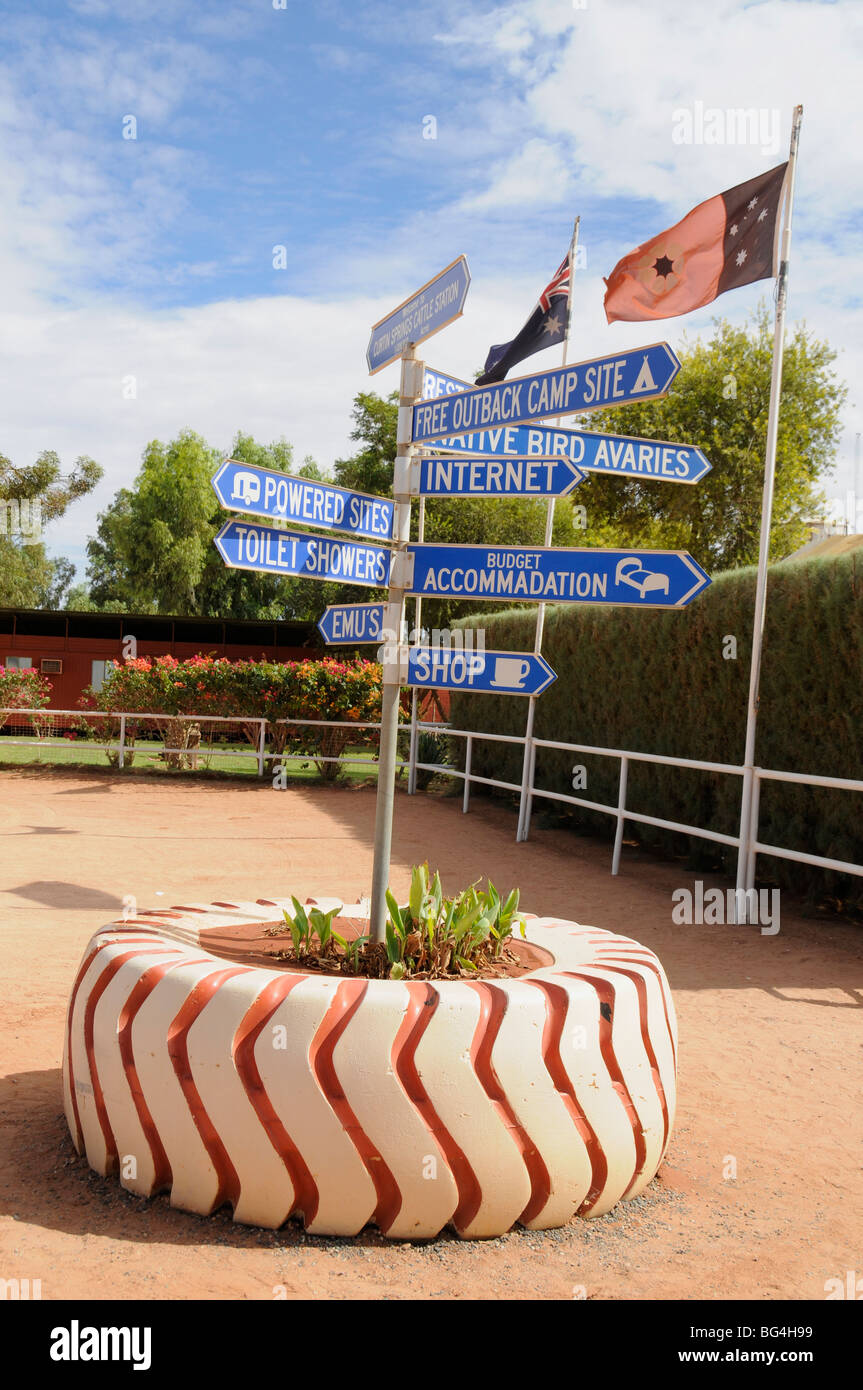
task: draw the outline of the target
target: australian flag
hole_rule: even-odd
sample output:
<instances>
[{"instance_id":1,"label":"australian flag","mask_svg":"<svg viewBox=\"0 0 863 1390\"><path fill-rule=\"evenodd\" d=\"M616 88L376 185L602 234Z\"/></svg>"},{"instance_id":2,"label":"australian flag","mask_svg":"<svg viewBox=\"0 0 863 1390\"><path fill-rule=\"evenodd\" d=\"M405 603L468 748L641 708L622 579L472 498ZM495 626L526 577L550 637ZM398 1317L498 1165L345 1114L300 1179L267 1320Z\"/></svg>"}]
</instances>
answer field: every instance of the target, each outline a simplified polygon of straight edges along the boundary
<instances>
[{"instance_id":1,"label":"australian flag","mask_svg":"<svg viewBox=\"0 0 863 1390\"><path fill-rule=\"evenodd\" d=\"M569 313L570 259L569 251L552 279L540 295L537 305L518 335L508 343L491 346L482 373L476 380L476 385L480 386L503 380L512 367L534 353L565 340Z\"/></svg>"}]
</instances>

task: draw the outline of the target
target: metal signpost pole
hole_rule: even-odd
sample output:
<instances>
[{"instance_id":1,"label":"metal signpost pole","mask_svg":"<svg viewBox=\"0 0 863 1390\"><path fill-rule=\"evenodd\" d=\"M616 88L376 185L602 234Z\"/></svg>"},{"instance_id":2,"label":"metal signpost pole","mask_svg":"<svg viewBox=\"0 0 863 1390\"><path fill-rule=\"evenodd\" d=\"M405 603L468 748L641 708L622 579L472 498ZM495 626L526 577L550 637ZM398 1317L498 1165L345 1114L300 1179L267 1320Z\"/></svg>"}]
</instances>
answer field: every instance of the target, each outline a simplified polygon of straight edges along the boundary
<instances>
[{"instance_id":1,"label":"metal signpost pole","mask_svg":"<svg viewBox=\"0 0 863 1390\"><path fill-rule=\"evenodd\" d=\"M529 701L526 725L522 779L516 841L524 841L527 837L525 822L531 763L531 753L537 698L533 695ZM566 365L568 355L576 249L577 249L580 220L580 216L575 220L570 248L570 271L567 301L567 317L561 365ZM534 649L536 656L541 653L546 604L540 603L537 609ZM551 547L555 508L555 498L551 497L547 505L544 547Z\"/></svg>"},{"instance_id":2,"label":"metal signpost pole","mask_svg":"<svg viewBox=\"0 0 863 1390\"><path fill-rule=\"evenodd\" d=\"M418 728L419 690L415 687L412 692L408 793L412 795L416 793L417 773L416 765L418 752ZM415 603L414 625L416 642L421 643L422 598L417 596ZM421 496L419 501L418 524L418 533L417 538L420 543L424 540L425 506L425 497Z\"/></svg>"},{"instance_id":3,"label":"metal signpost pole","mask_svg":"<svg viewBox=\"0 0 863 1390\"><path fill-rule=\"evenodd\" d=\"M740 829L735 904L740 903L742 889L746 886L746 872L752 828L751 817L757 716L758 712L761 657L766 611L766 589L775 475L776 451L781 390L795 172L803 107L799 105L794 109L789 155L786 212L782 236L779 271L776 291L775 324L762 505L759 556L754 611ZM749 918L746 906L736 916L744 922Z\"/></svg>"},{"instance_id":4,"label":"metal signpost pole","mask_svg":"<svg viewBox=\"0 0 863 1390\"><path fill-rule=\"evenodd\" d=\"M411 498L409 493L411 462L414 451L411 441L413 403L421 397L423 364L416 360L414 345L410 344L402 355L396 456L394 468L394 491L395 501L394 538L396 548L393 554L387 603L384 612L384 634L382 704L371 901L370 934L372 942L384 942L387 917L386 893L389 881L400 696L404 673L401 668L401 642L408 559L407 545L410 539Z\"/></svg>"}]
</instances>

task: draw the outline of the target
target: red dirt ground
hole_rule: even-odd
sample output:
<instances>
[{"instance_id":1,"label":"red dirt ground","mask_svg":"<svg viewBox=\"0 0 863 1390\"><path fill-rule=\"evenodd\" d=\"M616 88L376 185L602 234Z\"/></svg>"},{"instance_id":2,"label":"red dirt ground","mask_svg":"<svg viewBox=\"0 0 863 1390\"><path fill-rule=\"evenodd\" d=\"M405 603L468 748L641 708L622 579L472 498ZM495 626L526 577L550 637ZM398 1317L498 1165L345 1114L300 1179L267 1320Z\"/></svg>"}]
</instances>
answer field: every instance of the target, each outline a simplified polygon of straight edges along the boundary
<instances>
[{"instance_id":1,"label":"red dirt ground","mask_svg":"<svg viewBox=\"0 0 863 1390\"><path fill-rule=\"evenodd\" d=\"M863 1270L862 1087L863 928L804 917L784 899L779 935L762 937L757 927L677 926L671 922L671 892L696 877L682 866L626 850L620 877L610 877L610 847L560 831L534 830L528 844L515 844L515 816L502 805L476 800L467 819L453 798L397 795L392 884L399 894L407 888L411 863L428 858L452 890L485 873L502 889L519 884L524 909L623 931L647 943L664 962L677 1002L681 1040L680 1100L667 1161L645 1195L607 1215L549 1233L512 1232L499 1240L462 1242L450 1233L424 1245L391 1244L371 1230L352 1240L306 1236L293 1224L276 1233L234 1226L226 1211L206 1220L171 1210L166 1196L147 1202L90 1173L71 1146L61 1108L60 1069L65 999L90 933L118 915L126 893L142 906L278 894L338 894L352 902L370 890L374 792L370 789L298 788L279 793L258 784L128 781L109 775L26 771L0 773L0 834L3 844L0 927L3 1075L0 1085L0 1277L42 1279L42 1298L499 1298L824 1299L826 1280Z\"/></svg>"}]
</instances>

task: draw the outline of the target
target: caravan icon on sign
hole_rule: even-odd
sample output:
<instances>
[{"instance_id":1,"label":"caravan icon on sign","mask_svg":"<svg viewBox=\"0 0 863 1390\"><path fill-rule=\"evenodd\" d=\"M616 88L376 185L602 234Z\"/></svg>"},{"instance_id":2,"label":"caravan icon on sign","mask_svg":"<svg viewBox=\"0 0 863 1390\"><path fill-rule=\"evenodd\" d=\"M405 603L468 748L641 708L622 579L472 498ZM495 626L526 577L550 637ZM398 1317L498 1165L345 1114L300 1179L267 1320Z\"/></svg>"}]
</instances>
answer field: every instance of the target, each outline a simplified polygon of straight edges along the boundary
<instances>
[{"instance_id":1,"label":"caravan icon on sign","mask_svg":"<svg viewBox=\"0 0 863 1390\"><path fill-rule=\"evenodd\" d=\"M256 502L260 499L261 486L259 477L251 471L240 471L235 474L233 482L232 500L238 500L246 505Z\"/></svg>"}]
</instances>

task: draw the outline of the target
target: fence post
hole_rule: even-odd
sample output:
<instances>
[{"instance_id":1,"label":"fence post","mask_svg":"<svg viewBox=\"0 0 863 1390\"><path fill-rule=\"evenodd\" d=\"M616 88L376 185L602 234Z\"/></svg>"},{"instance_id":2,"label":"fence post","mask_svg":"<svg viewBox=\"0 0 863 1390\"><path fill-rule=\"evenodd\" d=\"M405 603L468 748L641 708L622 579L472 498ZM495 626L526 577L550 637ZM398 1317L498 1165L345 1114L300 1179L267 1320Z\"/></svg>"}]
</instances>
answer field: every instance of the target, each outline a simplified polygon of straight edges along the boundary
<instances>
[{"instance_id":1,"label":"fence post","mask_svg":"<svg viewBox=\"0 0 863 1390\"><path fill-rule=\"evenodd\" d=\"M118 768L123 770L125 755L125 739L126 717L125 713L120 715L120 742L118 762Z\"/></svg>"},{"instance_id":2,"label":"fence post","mask_svg":"<svg viewBox=\"0 0 863 1390\"><path fill-rule=\"evenodd\" d=\"M533 795L536 768L537 748L535 743L531 741L530 757L528 766L527 795L524 812L523 822L517 832L517 840L525 841L528 839L532 815Z\"/></svg>"},{"instance_id":3,"label":"fence post","mask_svg":"<svg viewBox=\"0 0 863 1390\"><path fill-rule=\"evenodd\" d=\"M465 766L465 776L463 800L463 813L467 813L469 808L470 794L470 780L472 757L472 738L470 733L467 738L467 744Z\"/></svg>"},{"instance_id":4,"label":"fence post","mask_svg":"<svg viewBox=\"0 0 863 1390\"><path fill-rule=\"evenodd\" d=\"M408 784L408 794L413 795L416 791L416 786L418 739L418 688L413 688L412 695L409 751Z\"/></svg>"},{"instance_id":5,"label":"fence post","mask_svg":"<svg viewBox=\"0 0 863 1390\"><path fill-rule=\"evenodd\" d=\"M264 773L264 759L266 732L266 720L262 718L260 721L260 729L258 749L258 773L259 777L263 777Z\"/></svg>"},{"instance_id":6,"label":"fence post","mask_svg":"<svg viewBox=\"0 0 863 1390\"><path fill-rule=\"evenodd\" d=\"M629 761L626 756L621 756L617 823L616 828L611 872L613 876L618 875L622 844L624 826L628 777L628 769Z\"/></svg>"},{"instance_id":7,"label":"fence post","mask_svg":"<svg viewBox=\"0 0 863 1390\"><path fill-rule=\"evenodd\" d=\"M760 802L760 778L758 769L753 769L753 781L751 797L746 848L746 870L745 885L746 890L754 888L757 853L753 847L758 838L758 829Z\"/></svg>"},{"instance_id":8,"label":"fence post","mask_svg":"<svg viewBox=\"0 0 863 1390\"><path fill-rule=\"evenodd\" d=\"M736 879L736 890L741 890L745 885L749 846L751 837L750 833L753 781L753 766L744 764L741 795L741 817L740 821ZM738 905L741 900L740 893L735 891L733 908L730 916L734 923L746 923L748 914L744 905L742 919L738 914Z\"/></svg>"}]
</instances>

